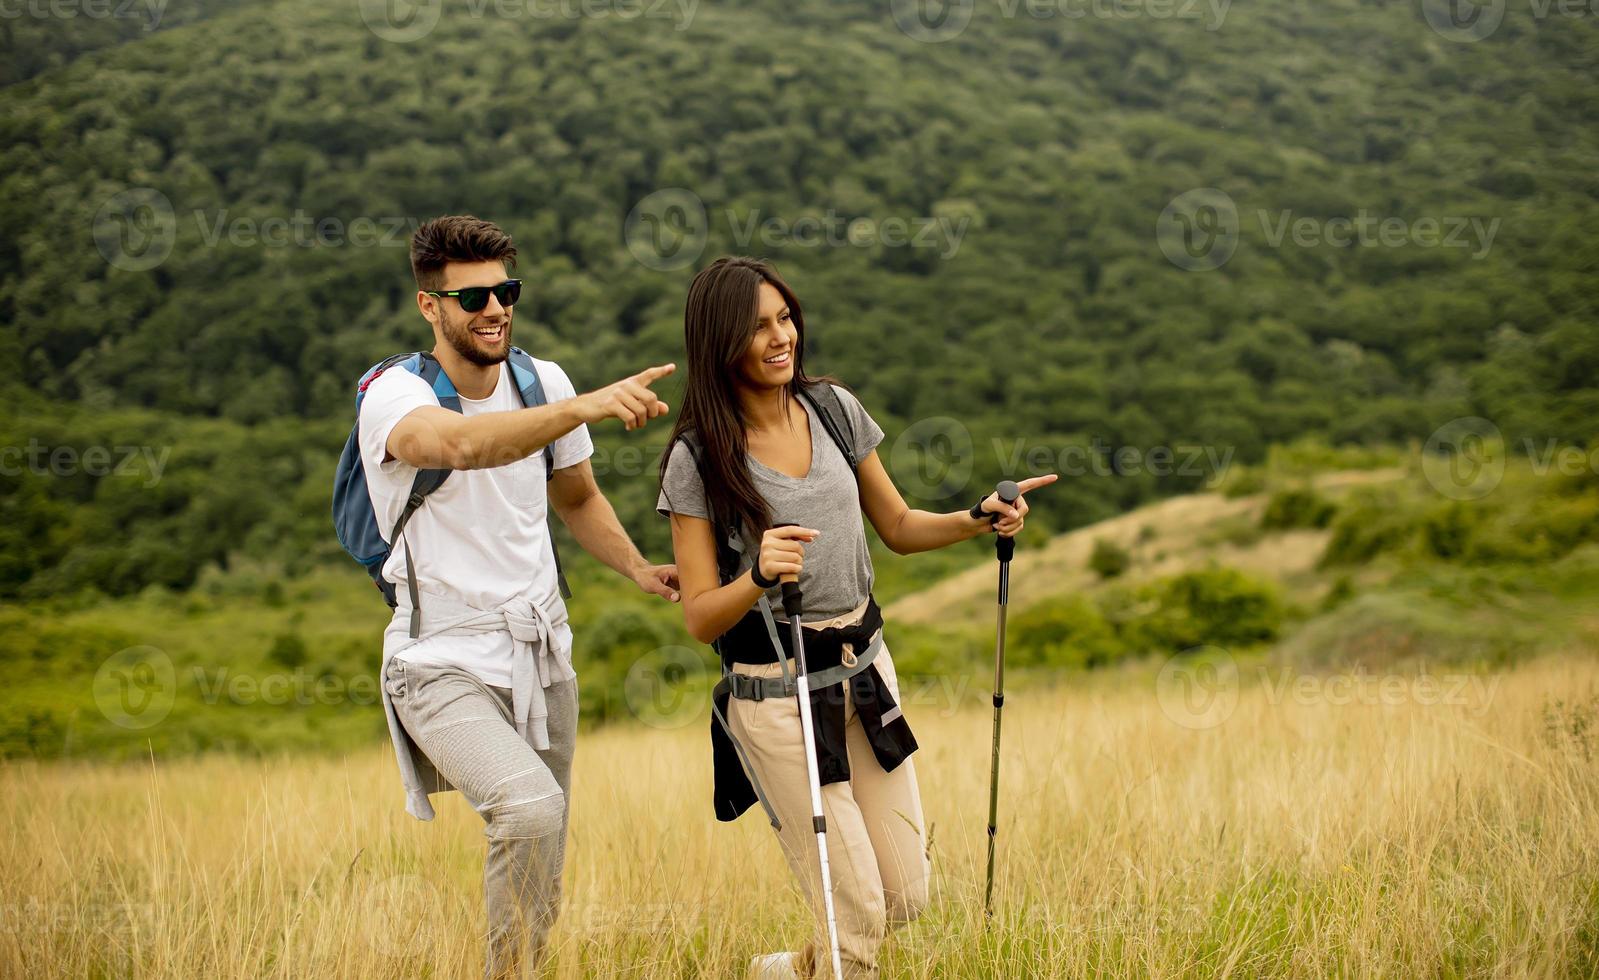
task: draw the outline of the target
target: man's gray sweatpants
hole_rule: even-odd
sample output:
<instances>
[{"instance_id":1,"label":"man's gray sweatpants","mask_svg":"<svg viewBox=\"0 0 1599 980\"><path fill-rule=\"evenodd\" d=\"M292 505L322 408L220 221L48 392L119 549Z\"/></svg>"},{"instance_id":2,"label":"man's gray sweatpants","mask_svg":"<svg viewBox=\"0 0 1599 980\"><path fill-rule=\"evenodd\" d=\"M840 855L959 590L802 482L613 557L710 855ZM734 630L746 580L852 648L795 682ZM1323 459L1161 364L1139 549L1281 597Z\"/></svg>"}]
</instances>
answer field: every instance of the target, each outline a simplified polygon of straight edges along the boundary
<instances>
[{"instance_id":1,"label":"man's gray sweatpants","mask_svg":"<svg viewBox=\"0 0 1599 980\"><path fill-rule=\"evenodd\" d=\"M576 680L554 683L547 690L549 750L537 751L517 733L513 721L511 689L491 686L462 668L411 663L395 656L386 668L384 681L399 721L443 777L458 789L484 819L488 845L484 873L484 891L489 931L484 975L491 980L521 977L535 969L559 909L572 760L578 712Z\"/></svg>"}]
</instances>

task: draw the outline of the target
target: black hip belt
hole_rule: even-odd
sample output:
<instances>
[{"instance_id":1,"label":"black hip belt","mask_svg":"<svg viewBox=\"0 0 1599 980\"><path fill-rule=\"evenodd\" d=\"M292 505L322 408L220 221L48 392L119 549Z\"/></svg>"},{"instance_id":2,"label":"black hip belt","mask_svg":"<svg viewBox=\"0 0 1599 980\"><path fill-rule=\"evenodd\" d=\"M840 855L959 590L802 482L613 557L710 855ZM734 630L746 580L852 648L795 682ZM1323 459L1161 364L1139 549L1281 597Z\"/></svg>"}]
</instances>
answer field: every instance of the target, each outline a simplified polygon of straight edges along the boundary
<instances>
[{"instance_id":1,"label":"black hip belt","mask_svg":"<svg viewBox=\"0 0 1599 980\"><path fill-rule=\"evenodd\" d=\"M761 609L753 609L715 641L725 668L733 664L760 665L778 663L778 648L788 660L793 660L792 640L788 630L774 628ZM873 597L869 597L862 621L852 625L815 630L807 628L804 633L807 670L817 672L840 666L843 661L843 647L848 644L856 652L865 651L883 626L881 610Z\"/></svg>"},{"instance_id":2,"label":"black hip belt","mask_svg":"<svg viewBox=\"0 0 1599 980\"><path fill-rule=\"evenodd\" d=\"M794 697L797 693L797 679L786 671L783 676L765 678L730 672L726 672L714 692L717 696L724 692L736 700L761 701L770 698ZM828 668L808 672L807 684L810 691L820 691L848 680L869 667L884 645L879 633L868 645L865 651L853 655L853 659Z\"/></svg>"}]
</instances>

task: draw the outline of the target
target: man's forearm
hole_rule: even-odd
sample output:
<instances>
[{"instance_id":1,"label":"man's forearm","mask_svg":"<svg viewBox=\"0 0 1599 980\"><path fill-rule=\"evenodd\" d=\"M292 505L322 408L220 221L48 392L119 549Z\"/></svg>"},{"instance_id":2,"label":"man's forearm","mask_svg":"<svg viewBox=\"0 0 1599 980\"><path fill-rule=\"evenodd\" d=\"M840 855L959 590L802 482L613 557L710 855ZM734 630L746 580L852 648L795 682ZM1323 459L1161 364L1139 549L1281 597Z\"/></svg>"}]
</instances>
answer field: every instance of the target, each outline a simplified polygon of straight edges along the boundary
<instances>
[{"instance_id":1,"label":"man's forearm","mask_svg":"<svg viewBox=\"0 0 1599 980\"><path fill-rule=\"evenodd\" d=\"M623 576L632 578L639 569L649 564L639 551L617 518L613 508L603 493L596 491L576 505L557 512L579 545L586 551Z\"/></svg>"},{"instance_id":2,"label":"man's forearm","mask_svg":"<svg viewBox=\"0 0 1599 980\"><path fill-rule=\"evenodd\" d=\"M574 430L583 422L567 398L547 405L502 412L492 412L461 418L452 440L455 458L463 464L454 469L477 469L501 466L529 457Z\"/></svg>"},{"instance_id":3,"label":"man's forearm","mask_svg":"<svg viewBox=\"0 0 1599 980\"><path fill-rule=\"evenodd\" d=\"M571 398L550 404L507 411L498 411L467 417L439 406L422 406L408 413L394 428L387 441L388 454L418 468L477 469L501 466L527 458L578 427L583 421Z\"/></svg>"}]
</instances>

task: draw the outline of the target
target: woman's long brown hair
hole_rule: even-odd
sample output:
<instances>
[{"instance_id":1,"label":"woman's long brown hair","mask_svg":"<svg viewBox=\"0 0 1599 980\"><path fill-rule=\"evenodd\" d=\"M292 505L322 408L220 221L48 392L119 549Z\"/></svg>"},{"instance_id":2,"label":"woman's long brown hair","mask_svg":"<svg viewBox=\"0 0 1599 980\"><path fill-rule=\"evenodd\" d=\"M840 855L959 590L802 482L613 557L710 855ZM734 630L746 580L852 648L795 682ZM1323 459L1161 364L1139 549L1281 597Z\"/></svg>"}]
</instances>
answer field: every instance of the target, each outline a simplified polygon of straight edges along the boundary
<instances>
[{"instance_id":1,"label":"woman's long brown hair","mask_svg":"<svg viewBox=\"0 0 1599 980\"><path fill-rule=\"evenodd\" d=\"M797 334L793 353L794 373L785 390L785 398L797 395L807 384L830 379L806 377L803 364L805 331L799 300L770 263L749 257L730 256L719 258L695 277L689 289L684 320L688 370L683 401L668 446L674 446L685 431L695 432L701 447L700 467L710 513L721 520L733 519L754 538L758 538L773 522L769 507L755 486L746 462L746 420L737 392L737 367L758 327L760 285L765 282L777 289L788 306ZM670 454L664 455L661 468L662 481ZM719 544L724 528L715 528Z\"/></svg>"}]
</instances>

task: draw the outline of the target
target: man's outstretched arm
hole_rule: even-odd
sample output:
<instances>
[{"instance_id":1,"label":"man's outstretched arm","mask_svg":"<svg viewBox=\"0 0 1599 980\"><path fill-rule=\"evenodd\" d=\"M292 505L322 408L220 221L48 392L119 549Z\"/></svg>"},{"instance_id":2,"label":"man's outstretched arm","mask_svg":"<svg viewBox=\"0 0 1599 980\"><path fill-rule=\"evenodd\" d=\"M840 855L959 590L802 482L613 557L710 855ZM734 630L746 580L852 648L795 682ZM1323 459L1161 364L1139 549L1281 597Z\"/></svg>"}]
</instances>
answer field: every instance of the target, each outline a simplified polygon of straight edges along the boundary
<instances>
[{"instance_id":1,"label":"man's outstretched arm","mask_svg":"<svg viewBox=\"0 0 1599 980\"><path fill-rule=\"evenodd\" d=\"M420 468L476 469L502 466L526 458L584 423L593 424L612 417L622 420L627 430L642 427L651 419L665 415L669 408L648 386L675 370L675 365L669 364L650 368L595 391L541 406L504 412L491 412L469 417L435 405L416 408L395 424L386 441L387 456Z\"/></svg>"}]
</instances>

